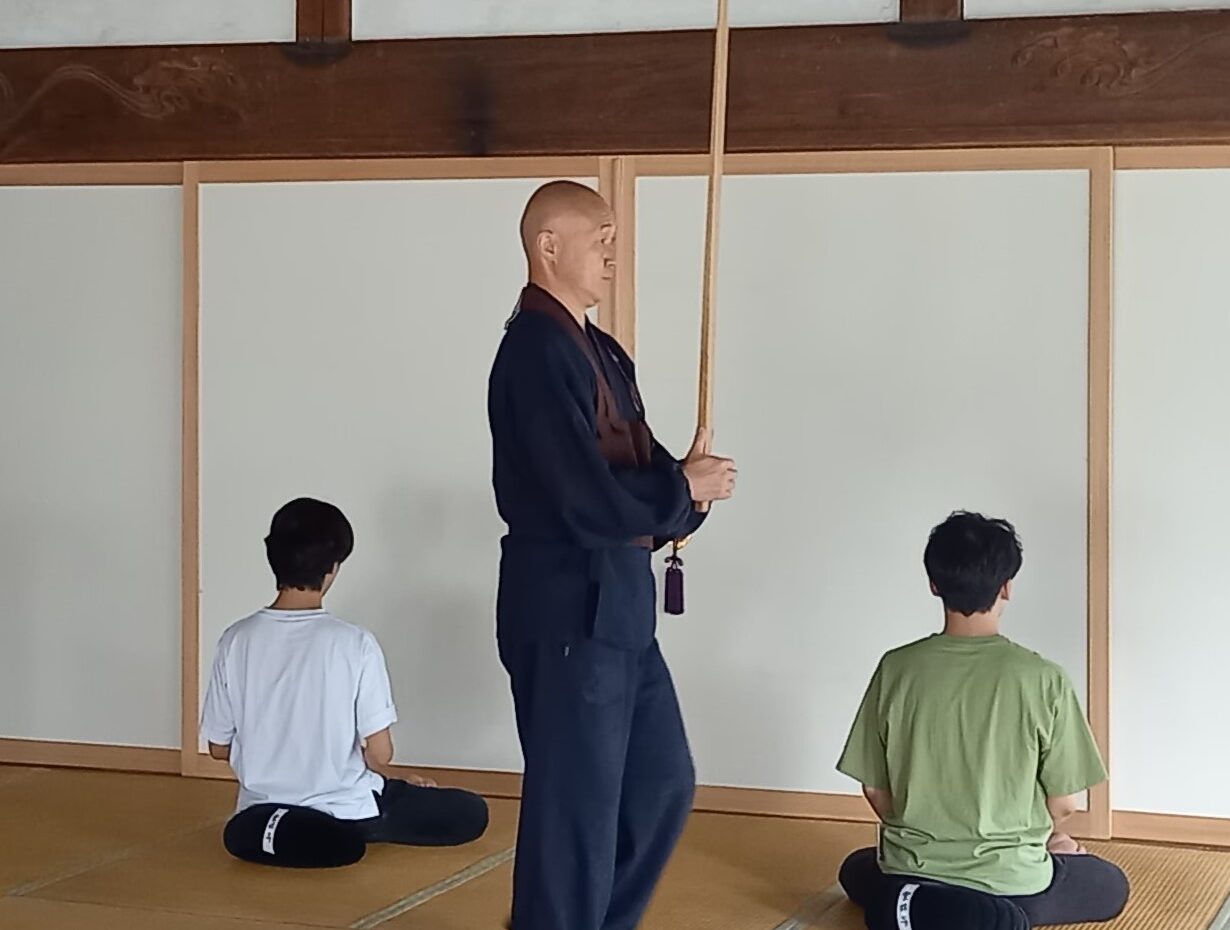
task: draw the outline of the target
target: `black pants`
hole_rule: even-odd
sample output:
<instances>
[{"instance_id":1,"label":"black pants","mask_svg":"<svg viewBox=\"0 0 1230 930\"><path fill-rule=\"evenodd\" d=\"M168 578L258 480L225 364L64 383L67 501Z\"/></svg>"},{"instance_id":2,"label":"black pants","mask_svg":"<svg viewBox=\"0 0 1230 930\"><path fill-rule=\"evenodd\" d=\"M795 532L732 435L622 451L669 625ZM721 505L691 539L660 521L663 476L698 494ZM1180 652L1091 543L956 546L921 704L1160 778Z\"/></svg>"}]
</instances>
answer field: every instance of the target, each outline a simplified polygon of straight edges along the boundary
<instances>
[{"instance_id":1,"label":"black pants","mask_svg":"<svg viewBox=\"0 0 1230 930\"><path fill-rule=\"evenodd\" d=\"M379 817L359 822L368 843L386 843L415 846L456 846L475 841L485 833L488 825L488 809L485 801L478 795L457 789L417 787L401 780L387 779L383 794L377 797L380 813Z\"/></svg>"},{"instance_id":2,"label":"black pants","mask_svg":"<svg viewBox=\"0 0 1230 930\"><path fill-rule=\"evenodd\" d=\"M482 836L488 826L488 810L485 801L477 795L454 789L423 788L390 778L376 799L380 813L376 818L354 821L342 820L312 809L276 804L255 805L236 814L224 829L224 847L237 858L256 863L299 868L327 868L353 864L364 856L367 843L389 843L416 846L455 846L471 842Z\"/></svg>"},{"instance_id":3,"label":"black pants","mask_svg":"<svg viewBox=\"0 0 1230 930\"><path fill-rule=\"evenodd\" d=\"M1111 920L1120 915L1127 904L1130 889L1126 875L1114 864L1091 855L1054 855L1054 878L1049 888L1038 894L1027 896L1002 896L999 900L1011 903L1023 911L1032 926L1102 922ZM907 876L887 875L880 870L875 849L864 849L852 854L841 867L839 880L850 899L869 913L882 907L884 900L896 900L901 887L916 880ZM918 878L923 882L941 884L925 878Z\"/></svg>"},{"instance_id":4,"label":"black pants","mask_svg":"<svg viewBox=\"0 0 1230 930\"><path fill-rule=\"evenodd\" d=\"M501 641L501 658L510 676L525 767L514 881L513 930L635 930L692 808L695 774L673 683L656 641L644 650L625 650L588 639L568 644Z\"/></svg>"}]
</instances>

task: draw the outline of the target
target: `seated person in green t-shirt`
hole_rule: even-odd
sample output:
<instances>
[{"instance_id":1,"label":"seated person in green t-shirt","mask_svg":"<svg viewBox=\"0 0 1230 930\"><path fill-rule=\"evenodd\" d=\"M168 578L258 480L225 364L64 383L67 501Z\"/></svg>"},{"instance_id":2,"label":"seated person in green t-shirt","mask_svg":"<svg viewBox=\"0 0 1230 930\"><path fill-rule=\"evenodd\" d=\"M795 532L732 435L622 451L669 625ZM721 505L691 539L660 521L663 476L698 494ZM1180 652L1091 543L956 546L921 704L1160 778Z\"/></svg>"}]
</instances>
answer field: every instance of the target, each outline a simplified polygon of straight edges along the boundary
<instances>
[{"instance_id":1,"label":"seated person in green t-shirt","mask_svg":"<svg viewBox=\"0 0 1230 930\"><path fill-rule=\"evenodd\" d=\"M858 781L881 822L878 848L855 852L842 867L840 880L849 897L870 914L901 895L902 888L922 880L974 890L1014 901L1035 926L1112 920L1123 911L1130 893L1127 878L1117 866L1089 854L1059 828L1076 811L1079 793L1105 780L1106 772L1074 690L1061 668L1000 635L1001 616L1022 563L1021 546L1010 523L958 512L932 531L923 559L933 593L944 601L944 631L885 654L875 671L854 722L837 769Z\"/></svg>"}]
</instances>

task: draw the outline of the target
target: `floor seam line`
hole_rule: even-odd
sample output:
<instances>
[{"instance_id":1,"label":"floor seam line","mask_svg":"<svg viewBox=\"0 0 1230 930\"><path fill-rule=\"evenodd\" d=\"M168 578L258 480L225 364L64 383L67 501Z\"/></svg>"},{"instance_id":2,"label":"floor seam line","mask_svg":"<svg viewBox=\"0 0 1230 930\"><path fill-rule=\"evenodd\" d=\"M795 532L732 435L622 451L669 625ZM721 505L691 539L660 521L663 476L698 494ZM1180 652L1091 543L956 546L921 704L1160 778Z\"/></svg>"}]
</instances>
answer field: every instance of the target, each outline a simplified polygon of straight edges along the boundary
<instances>
[{"instance_id":1,"label":"floor seam line","mask_svg":"<svg viewBox=\"0 0 1230 930\"><path fill-rule=\"evenodd\" d=\"M773 930L806 930L814 926L814 922L826 914L845 899L844 892L839 883L834 883L824 890L805 901L793 915L777 926Z\"/></svg>"},{"instance_id":2,"label":"floor seam line","mask_svg":"<svg viewBox=\"0 0 1230 930\"><path fill-rule=\"evenodd\" d=\"M510 848L477 861L466 868L434 884L419 890L349 924L347 930L371 930L426 903L431 900L470 882L513 860L516 849Z\"/></svg>"},{"instance_id":3,"label":"floor seam line","mask_svg":"<svg viewBox=\"0 0 1230 930\"><path fill-rule=\"evenodd\" d=\"M88 864L58 874L50 878L39 879L10 887L3 892L6 896L23 897L70 879L78 877L101 867L122 861L140 853L183 838L197 832L226 823L226 817L199 824L157 839L132 845L121 850L106 854Z\"/></svg>"},{"instance_id":4,"label":"floor seam line","mask_svg":"<svg viewBox=\"0 0 1230 930\"><path fill-rule=\"evenodd\" d=\"M126 903L116 903L93 900L86 901L66 898L21 896L14 899L36 902L48 905L68 905L89 908L100 908L121 913L159 914L222 921L235 923L240 930L245 925L256 927L266 927L271 925L293 928L297 930L337 930L338 924L314 924L292 919L208 913L197 910L182 910L175 908Z\"/></svg>"}]
</instances>

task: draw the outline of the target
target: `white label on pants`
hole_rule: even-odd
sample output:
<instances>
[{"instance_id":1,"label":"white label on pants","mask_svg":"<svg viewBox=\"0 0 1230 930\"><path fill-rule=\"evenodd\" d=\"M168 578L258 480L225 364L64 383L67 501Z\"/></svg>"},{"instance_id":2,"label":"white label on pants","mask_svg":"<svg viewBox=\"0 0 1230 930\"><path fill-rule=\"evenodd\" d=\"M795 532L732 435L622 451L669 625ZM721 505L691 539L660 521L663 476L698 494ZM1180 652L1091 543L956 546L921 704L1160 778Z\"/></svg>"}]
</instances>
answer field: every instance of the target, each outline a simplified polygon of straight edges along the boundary
<instances>
[{"instance_id":1,"label":"white label on pants","mask_svg":"<svg viewBox=\"0 0 1230 930\"><path fill-rule=\"evenodd\" d=\"M283 816L288 813L288 809L282 808L278 808L271 816L264 831L262 843L262 847L264 852L271 855L275 854L274 843L274 836L278 825Z\"/></svg>"},{"instance_id":2,"label":"white label on pants","mask_svg":"<svg viewBox=\"0 0 1230 930\"><path fill-rule=\"evenodd\" d=\"M910 913L910 906L912 898L919 887L919 884L907 884L902 887L898 897L896 912L898 930L912 930L912 923Z\"/></svg>"}]
</instances>

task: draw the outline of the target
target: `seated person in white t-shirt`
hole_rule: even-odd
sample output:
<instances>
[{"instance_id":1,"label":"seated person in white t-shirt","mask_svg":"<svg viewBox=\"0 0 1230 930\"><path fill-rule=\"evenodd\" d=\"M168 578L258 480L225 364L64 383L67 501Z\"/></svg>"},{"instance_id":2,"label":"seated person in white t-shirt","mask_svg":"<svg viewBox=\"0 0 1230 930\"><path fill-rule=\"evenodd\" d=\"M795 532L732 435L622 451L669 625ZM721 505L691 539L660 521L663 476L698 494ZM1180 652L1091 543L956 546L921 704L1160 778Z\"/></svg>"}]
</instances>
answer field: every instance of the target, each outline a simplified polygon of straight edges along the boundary
<instances>
[{"instance_id":1,"label":"seated person in white t-shirt","mask_svg":"<svg viewBox=\"0 0 1230 930\"><path fill-rule=\"evenodd\" d=\"M461 845L477 839L487 830L488 812L483 798L465 791L438 788L426 779L397 780L390 775L393 747L389 728L397 719L382 649L371 632L338 619L323 609L322 600L353 547L353 530L341 510L330 504L304 498L287 503L274 517L265 544L279 593L272 605L232 625L220 636L200 727L214 758L229 761L240 783L237 812L224 831L225 848L238 858L267 864L300 867L332 867L362 859L368 841L427 846Z\"/></svg>"}]
</instances>

